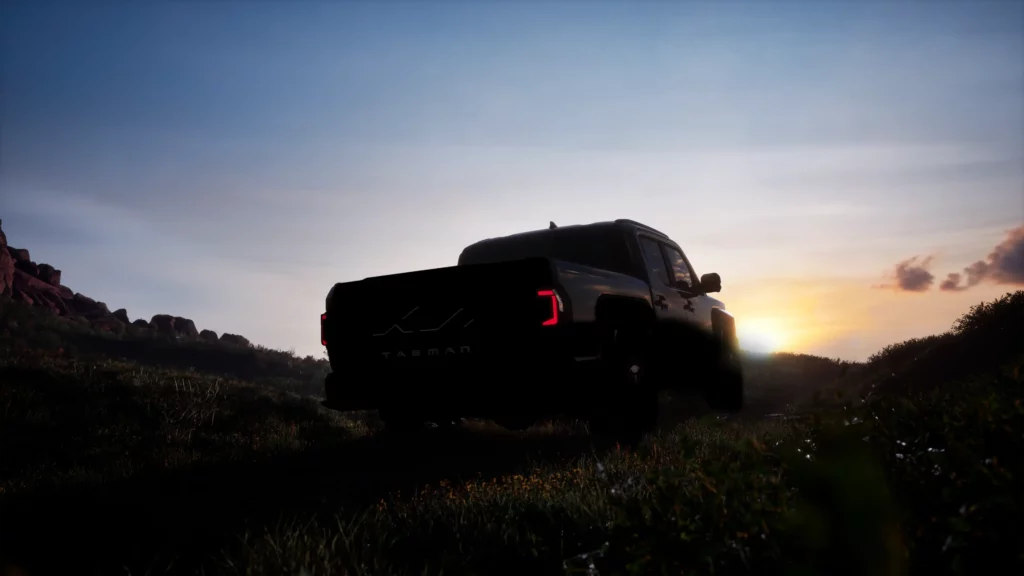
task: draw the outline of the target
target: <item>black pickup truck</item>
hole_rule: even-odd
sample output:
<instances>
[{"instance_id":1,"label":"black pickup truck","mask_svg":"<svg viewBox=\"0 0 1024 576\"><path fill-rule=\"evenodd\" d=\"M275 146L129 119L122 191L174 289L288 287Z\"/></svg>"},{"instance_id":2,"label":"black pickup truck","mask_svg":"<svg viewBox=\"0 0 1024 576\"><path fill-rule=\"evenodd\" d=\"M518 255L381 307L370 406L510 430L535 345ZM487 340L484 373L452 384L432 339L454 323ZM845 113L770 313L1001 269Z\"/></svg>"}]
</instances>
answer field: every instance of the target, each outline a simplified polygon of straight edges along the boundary
<instances>
[{"instance_id":1,"label":"black pickup truck","mask_svg":"<svg viewBox=\"0 0 1024 576\"><path fill-rule=\"evenodd\" d=\"M721 291L718 274L697 275L680 247L666 235L637 221L623 220L550 228L479 241L463 249L456 266L375 277L333 285L326 298L326 312L321 315L321 339L333 368L325 382L325 407L342 411L378 410L387 427L406 428L429 422L448 422L465 417L490 419L510 429L524 428L541 419L565 417L590 421L591 430L629 442L637 439L655 422L659 391L696 387L714 410L737 411L743 406L743 378L738 360L734 319L710 293Z\"/></svg>"}]
</instances>

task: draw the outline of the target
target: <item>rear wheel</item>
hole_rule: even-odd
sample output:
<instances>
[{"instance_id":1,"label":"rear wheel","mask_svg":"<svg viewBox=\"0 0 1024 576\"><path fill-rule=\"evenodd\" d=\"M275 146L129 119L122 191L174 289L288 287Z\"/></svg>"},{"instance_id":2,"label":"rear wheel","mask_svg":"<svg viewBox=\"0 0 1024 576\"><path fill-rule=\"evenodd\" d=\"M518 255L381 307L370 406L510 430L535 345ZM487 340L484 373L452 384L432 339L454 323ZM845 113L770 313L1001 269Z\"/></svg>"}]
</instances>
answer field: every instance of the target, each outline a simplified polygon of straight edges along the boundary
<instances>
[{"instance_id":1,"label":"rear wheel","mask_svg":"<svg viewBox=\"0 0 1024 576\"><path fill-rule=\"evenodd\" d=\"M601 445L618 445L633 446L639 444L645 434L652 430L656 424L658 411L658 398L656 390L647 385L646 365L641 356L629 355L624 358L613 362L610 368L608 387L599 407L589 420L589 427L593 438Z\"/></svg>"}]
</instances>

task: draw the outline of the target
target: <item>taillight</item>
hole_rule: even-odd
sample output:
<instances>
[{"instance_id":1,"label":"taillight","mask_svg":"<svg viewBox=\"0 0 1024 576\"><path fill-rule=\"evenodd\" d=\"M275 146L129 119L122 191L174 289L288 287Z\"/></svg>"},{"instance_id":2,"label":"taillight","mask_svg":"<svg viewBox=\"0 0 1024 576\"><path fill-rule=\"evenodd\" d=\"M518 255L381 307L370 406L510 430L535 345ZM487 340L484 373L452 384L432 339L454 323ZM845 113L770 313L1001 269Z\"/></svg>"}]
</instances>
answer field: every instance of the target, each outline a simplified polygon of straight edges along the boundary
<instances>
[{"instance_id":1,"label":"taillight","mask_svg":"<svg viewBox=\"0 0 1024 576\"><path fill-rule=\"evenodd\" d=\"M327 347L327 342L325 329L325 325L327 316L326 313L322 313L320 317L321 337L321 345Z\"/></svg>"},{"instance_id":2,"label":"taillight","mask_svg":"<svg viewBox=\"0 0 1024 576\"><path fill-rule=\"evenodd\" d=\"M545 318L542 322L542 326L552 326L557 324L559 320L559 312L561 307L561 303L557 294L554 290L541 290L537 292L537 297L541 299L546 299L550 304L548 311L545 315Z\"/></svg>"}]
</instances>

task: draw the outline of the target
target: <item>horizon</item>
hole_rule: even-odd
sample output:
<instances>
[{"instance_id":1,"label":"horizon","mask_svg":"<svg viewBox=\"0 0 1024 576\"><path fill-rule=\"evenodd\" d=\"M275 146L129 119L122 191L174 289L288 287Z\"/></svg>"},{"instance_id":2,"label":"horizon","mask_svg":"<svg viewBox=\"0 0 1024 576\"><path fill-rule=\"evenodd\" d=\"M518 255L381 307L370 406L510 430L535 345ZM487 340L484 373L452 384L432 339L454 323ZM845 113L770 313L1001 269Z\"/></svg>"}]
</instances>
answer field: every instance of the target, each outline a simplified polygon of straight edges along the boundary
<instances>
[{"instance_id":1,"label":"horizon","mask_svg":"<svg viewBox=\"0 0 1024 576\"><path fill-rule=\"evenodd\" d=\"M966 3L597 4L329 3L3 3L0 7L1 216L10 243L63 271L63 284L139 318L165 313L193 319L199 328L244 335L255 344L320 356L318 315L334 282L454 264L463 247L480 239L547 227L629 217L663 231L680 244L699 274L720 272L726 309L735 314L743 347L861 360L891 343L946 331L968 308L1024 286L1024 12L1024 4L997 1Z\"/></svg>"}]
</instances>

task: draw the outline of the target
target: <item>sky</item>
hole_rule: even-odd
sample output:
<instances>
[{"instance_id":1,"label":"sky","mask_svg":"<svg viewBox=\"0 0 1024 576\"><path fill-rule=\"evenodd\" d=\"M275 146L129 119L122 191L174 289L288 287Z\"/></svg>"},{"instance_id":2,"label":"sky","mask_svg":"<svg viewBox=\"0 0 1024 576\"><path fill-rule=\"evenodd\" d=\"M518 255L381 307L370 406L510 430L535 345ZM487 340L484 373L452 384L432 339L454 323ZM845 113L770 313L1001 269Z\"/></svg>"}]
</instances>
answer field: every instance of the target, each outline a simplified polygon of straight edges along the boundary
<instances>
[{"instance_id":1,"label":"sky","mask_svg":"<svg viewBox=\"0 0 1024 576\"><path fill-rule=\"evenodd\" d=\"M1024 286L1024 234L1010 235L1024 224L1024 3L1015 1L758 2L302 1L0 1L0 215L10 243L63 270L63 284L138 318L165 312L194 319L199 328L242 334L257 344L319 356L319 314L333 282L455 264L462 247L483 238L558 225L630 218L664 231L680 244L699 273L721 273L725 306L737 317L742 345L862 360L889 343L944 331L969 307Z\"/></svg>"}]
</instances>

